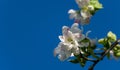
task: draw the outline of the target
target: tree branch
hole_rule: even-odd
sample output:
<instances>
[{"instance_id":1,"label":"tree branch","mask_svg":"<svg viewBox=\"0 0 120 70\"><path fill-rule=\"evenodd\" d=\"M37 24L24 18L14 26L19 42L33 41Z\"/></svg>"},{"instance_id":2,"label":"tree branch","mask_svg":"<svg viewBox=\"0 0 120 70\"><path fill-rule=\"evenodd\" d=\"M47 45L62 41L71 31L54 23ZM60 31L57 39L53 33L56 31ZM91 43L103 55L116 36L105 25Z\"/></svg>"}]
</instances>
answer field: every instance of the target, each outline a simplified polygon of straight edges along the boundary
<instances>
[{"instance_id":1,"label":"tree branch","mask_svg":"<svg viewBox=\"0 0 120 70\"><path fill-rule=\"evenodd\" d=\"M94 70L94 68L98 62L102 60L109 52L111 50L120 42L120 40L116 40L118 41L114 42L108 50L104 51L100 58L95 61L94 62L92 65L93 66L90 66L88 70Z\"/></svg>"}]
</instances>

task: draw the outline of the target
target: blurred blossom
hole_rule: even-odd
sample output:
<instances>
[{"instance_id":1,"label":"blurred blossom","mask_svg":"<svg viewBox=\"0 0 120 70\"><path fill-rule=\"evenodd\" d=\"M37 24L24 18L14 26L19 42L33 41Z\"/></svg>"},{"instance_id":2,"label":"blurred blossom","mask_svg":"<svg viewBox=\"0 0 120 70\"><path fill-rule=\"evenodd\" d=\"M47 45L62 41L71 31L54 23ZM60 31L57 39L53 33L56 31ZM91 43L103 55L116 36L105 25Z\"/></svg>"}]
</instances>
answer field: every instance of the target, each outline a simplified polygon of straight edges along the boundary
<instances>
[{"instance_id":1,"label":"blurred blossom","mask_svg":"<svg viewBox=\"0 0 120 70\"><path fill-rule=\"evenodd\" d=\"M91 0L75 0L79 7L80 8L82 8L88 5L90 1Z\"/></svg>"},{"instance_id":2,"label":"blurred blossom","mask_svg":"<svg viewBox=\"0 0 120 70\"><path fill-rule=\"evenodd\" d=\"M67 12L70 14L70 19L74 19L75 21L76 22L81 24L82 25L89 24L90 22L91 17L96 13L96 11L102 8L102 4L100 4L98 0L75 0L78 5L80 9L76 11L77 10L71 9Z\"/></svg>"},{"instance_id":3,"label":"blurred blossom","mask_svg":"<svg viewBox=\"0 0 120 70\"><path fill-rule=\"evenodd\" d=\"M70 19L75 19L75 22L82 24L82 25L87 24L89 23L92 15L91 15L89 11L85 10L78 11L71 9L68 11L68 14L70 14Z\"/></svg>"}]
</instances>

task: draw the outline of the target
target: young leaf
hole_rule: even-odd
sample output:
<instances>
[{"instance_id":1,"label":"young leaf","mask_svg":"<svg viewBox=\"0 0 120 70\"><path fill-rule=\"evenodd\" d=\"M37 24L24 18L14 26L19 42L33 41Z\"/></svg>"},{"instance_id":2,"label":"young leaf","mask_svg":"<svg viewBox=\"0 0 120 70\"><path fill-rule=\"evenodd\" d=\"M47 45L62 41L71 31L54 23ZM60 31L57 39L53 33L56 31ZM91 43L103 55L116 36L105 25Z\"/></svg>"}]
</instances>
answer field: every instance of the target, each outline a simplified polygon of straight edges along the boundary
<instances>
[{"instance_id":1,"label":"young leaf","mask_svg":"<svg viewBox=\"0 0 120 70\"><path fill-rule=\"evenodd\" d=\"M90 42L90 40L86 38L81 41L82 42L87 43L85 42Z\"/></svg>"},{"instance_id":2,"label":"young leaf","mask_svg":"<svg viewBox=\"0 0 120 70\"><path fill-rule=\"evenodd\" d=\"M76 64L80 62L76 59L73 60L68 61L75 64Z\"/></svg>"},{"instance_id":3,"label":"young leaf","mask_svg":"<svg viewBox=\"0 0 120 70\"><path fill-rule=\"evenodd\" d=\"M86 60L82 58L80 58L80 64L83 68L85 66L86 62Z\"/></svg>"},{"instance_id":4,"label":"young leaf","mask_svg":"<svg viewBox=\"0 0 120 70\"><path fill-rule=\"evenodd\" d=\"M88 50L93 57L98 59L99 58L90 47Z\"/></svg>"}]
</instances>

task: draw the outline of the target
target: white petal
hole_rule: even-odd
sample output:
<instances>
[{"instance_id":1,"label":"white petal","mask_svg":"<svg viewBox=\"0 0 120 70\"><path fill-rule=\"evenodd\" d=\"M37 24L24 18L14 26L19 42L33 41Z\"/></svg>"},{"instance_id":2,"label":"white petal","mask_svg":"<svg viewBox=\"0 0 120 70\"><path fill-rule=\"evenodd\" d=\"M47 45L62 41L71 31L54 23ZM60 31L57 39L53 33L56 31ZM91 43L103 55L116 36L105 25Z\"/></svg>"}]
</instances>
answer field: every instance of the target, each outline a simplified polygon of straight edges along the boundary
<instances>
[{"instance_id":1,"label":"white petal","mask_svg":"<svg viewBox=\"0 0 120 70\"><path fill-rule=\"evenodd\" d=\"M78 41L80 41L84 39L85 39L85 35L84 34L80 34L77 38Z\"/></svg>"},{"instance_id":2,"label":"white petal","mask_svg":"<svg viewBox=\"0 0 120 70\"><path fill-rule=\"evenodd\" d=\"M113 51L111 49L110 54L113 55Z\"/></svg>"},{"instance_id":3,"label":"white petal","mask_svg":"<svg viewBox=\"0 0 120 70\"><path fill-rule=\"evenodd\" d=\"M80 49L77 47L75 47L72 49L72 53L77 55L80 54Z\"/></svg>"},{"instance_id":4,"label":"white petal","mask_svg":"<svg viewBox=\"0 0 120 70\"><path fill-rule=\"evenodd\" d=\"M70 13L70 19L72 19L77 18L77 14L76 13L72 13L71 15Z\"/></svg>"},{"instance_id":5,"label":"white petal","mask_svg":"<svg viewBox=\"0 0 120 70\"><path fill-rule=\"evenodd\" d=\"M90 32L91 34L91 31L87 31L86 36L86 38L89 34Z\"/></svg>"},{"instance_id":6,"label":"white petal","mask_svg":"<svg viewBox=\"0 0 120 70\"><path fill-rule=\"evenodd\" d=\"M71 9L67 12L70 14L70 19L76 19L80 16L79 15L76 10Z\"/></svg>"},{"instance_id":7,"label":"white petal","mask_svg":"<svg viewBox=\"0 0 120 70\"><path fill-rule=\"evenodd\" d=\"M69 30L68 33L70 37L74 34Z\"/></svg>"},{"instance_id":8,"label":"white petal","mask_svg":"<svg viewBox=\"0 0 120 70\"><path fill-rule=\"evenodd\" d=\"M61 54L57 57L62 61L63 61L67 59L71 56L71 53L64 53L62 54Z\"/></svg>"},{"instance_id":9,"label":"white petal","mask_svg":"<svg viewBox=\"0 0 120 70\"><path fill-rule=\"evenodd\" d=\"M59 38L61 42L65 42L65 41L63 36L59 36Z\"/></svg>"},{"instance_id":10,"label":"white petal","mask_svg":"<svg viewBox=\"0 0 120 70\"><path fill-rule=\"evenodd\" d=\"M74 54L72 52L71 57L74 57Z\"/></svg>"},{"instance_id":11,"label":"white petal","mask_svg":"<svg viewBox=\"0 0 120 70\"><path fill-rule=\"evenodd\" d=\"M82 34L78 33L75 33L74 36L76 40L80 39Z\"/></svg>"},{"instance_id":12,"label":"white petal","mask_svg":"<svg viewBox=\"0 0 120 70\"><path fill-rule=\"evenodd\" d=\"M78 47L79 46L78 41L75 41L75 45Z\"/></svg>"},{"instance_id":13,"label":"white petal","mask_svg":"<svg viewBox=\"0 0 120 70\"><path fill-rule=\"evenodd\" d=\"M63 25L62 30L63 35L67 35L68 33L69 27L65 26L64 27Z\"/></svg>"},{"instance_id":14,"label":"white petal","mask_svg":"<svg viewBox=\"0 0 120 70\"><path fill-rule=\"evenodd\" d=\"M88 5L90 0L76 0L76 2L80 8L81 8Z\"/></svg>"},{"instance_id":15,"label":"white petal","mask_svg":"<svg viewBox=\"0 0 120 70\"><path fill-rule=\"evenodd\" d=\"M67 14L76 13L76 11L72 9L71 9L67 12L69 13Z\"/></svg>"},{"instance_id":16,"label":"white petal","mask_svg":"<svg viewBox=\"0 0 120 70\"><path fill-rule=\"evenodd\" d=\"M69 49L67 50L70 50L75 46L71 44L70 46L69 44Z\"/></svg>"},{"instance_id":17,"label":"white petal","mask_svg":"<svg viewBox=\"0 0 120 70\"><path fill-rule=\"evenodd\" d=\"M54 56L58 55L61 51L61 42L57 45L59 46L55 48L54 51Z\"/></svg>"},{"instance_id":18,"label":"white petal","mask_svg":"<svg viewBox=\"0 0 120 70\"><path fill-rule=\"evenodd\" d=\"M58 58L62 61L63 61L71 56L71 50L68 50L69 46L65 45L62 43L61 42L61 47L60 52Z\"/></svg>"},{"instance_id":19,"label":"white petal","mask_svg":"<svg viewBox=\"0 0 120 70\"><path fill-rule=\"evenodd\" d=\"M80 54L80 50L81 49L77 48L75 53L76 55Z\"/></svg>"},{"instance_id":20,"label":"white petal","mask_svg":"<svg viewBox=\"0 0 120 70\"><path fill-rule=\"evenodd\" d=\"M74 23L71 27L70 31L72 31L72 33L81 33L81 31L79 27L79 24L78 23Z\"/></svg>"},{"instance_id":21,"label":"white petal","mask_svg":"<svg viewBox=\"0 0 120 70\"><path fill-rule=\"evenodd\" d=\"M91 16L89 12L87 11L81 10L81 17L82 15L83 19L86 19Z\"/></svg>"}]
</instances>

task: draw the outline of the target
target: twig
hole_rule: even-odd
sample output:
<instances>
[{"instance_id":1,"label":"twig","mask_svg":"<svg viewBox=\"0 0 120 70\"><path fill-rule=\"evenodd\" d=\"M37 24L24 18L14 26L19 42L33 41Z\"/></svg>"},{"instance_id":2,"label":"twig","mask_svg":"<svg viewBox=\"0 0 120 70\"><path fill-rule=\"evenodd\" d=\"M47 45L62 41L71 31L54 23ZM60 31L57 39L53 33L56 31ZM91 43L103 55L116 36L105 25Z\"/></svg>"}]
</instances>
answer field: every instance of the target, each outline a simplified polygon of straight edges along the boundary
<instances>
[{"instance_id":1,"label":"twig","mask_svg":"<svg viewBox=\"0 0 120 70\"><path fill-rule=\"evenodd\" d=\"M109 49L104 52L103 53L100 58L95 61L94 62L92 66L89 66L91 67L87 70L94 70L94 68L98 62L102 60L107 54L108 52L109 54L109 51L113 49L120 41L120 40L117 40L117 41L113 43Z\"/></svg>"}]
</instances>

